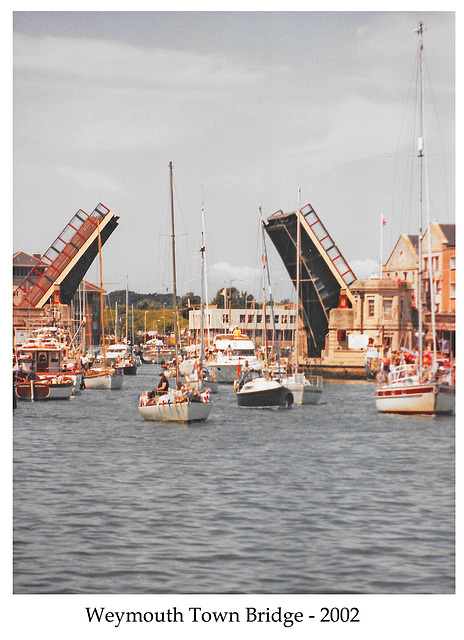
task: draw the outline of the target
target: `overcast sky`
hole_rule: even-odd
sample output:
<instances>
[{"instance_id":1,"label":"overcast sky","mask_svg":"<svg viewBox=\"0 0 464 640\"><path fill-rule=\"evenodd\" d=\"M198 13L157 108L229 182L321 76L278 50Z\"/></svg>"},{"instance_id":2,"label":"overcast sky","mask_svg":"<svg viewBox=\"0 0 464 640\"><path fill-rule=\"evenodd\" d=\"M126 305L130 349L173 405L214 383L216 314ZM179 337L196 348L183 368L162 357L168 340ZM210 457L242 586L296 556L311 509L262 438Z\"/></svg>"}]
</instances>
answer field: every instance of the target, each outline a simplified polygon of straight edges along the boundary
<instances>
[{"instance_id":1,"label":"overcast sky","mask_svg":"<svg viewBox=\"0 0 464 640\"><path fill-rule=\"evenodd\" d=\"M108 291L127 287L141 293L172 291L170 247L169 161L173 161L178 255L178 292L199 291L201 214L202 200L205 208L209 299L225 284L259 294L259 206L265 219L278 210L295 211L301 189L301 205L311 203L356 275L362 279L377 270L380 250L379 219L384 216L383 261L388 257L400 233L417 233L417 194L410 189L408 164L414 167L416 150L409 152L399 141L410 142L408 103L414 97L418 47L417 27L423 19L426 91L426 131L431 219L443 223L454 223L455 83L455 15L451 12L329 12L209 13L193 12L15 12L14 17L14 251L45 252L79 208L90 213L100 201L120 217L119 226L103 248L104 280ZM268 249L277 298L290 297L291 289L286 271L268 238ZM85 276L94 282L99 279L96 263Z\"/></svg>"}]
</instances>

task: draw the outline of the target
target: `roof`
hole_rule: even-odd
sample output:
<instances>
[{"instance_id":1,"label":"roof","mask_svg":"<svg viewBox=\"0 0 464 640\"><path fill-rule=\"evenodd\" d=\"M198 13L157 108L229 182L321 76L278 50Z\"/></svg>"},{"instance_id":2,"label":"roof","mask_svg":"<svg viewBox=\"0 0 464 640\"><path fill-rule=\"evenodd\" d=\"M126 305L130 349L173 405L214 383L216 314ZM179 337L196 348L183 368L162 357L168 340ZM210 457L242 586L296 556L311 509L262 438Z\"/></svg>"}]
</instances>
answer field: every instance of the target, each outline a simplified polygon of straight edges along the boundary
<instances>
[{"instance_id":1,"label":"roof","mask_svg":"<svg viewBox=\"0 0 464 640\"><path fill-rule=\"evenodd\" d=\"M46 263L41 260L41 255L37 254L31 255L22 251L17 251L13 256L13 266L23 266L32 268L37 265L42 266L46 266Z\"/></svg>"},{"instance_id":2,"label":"roof","mask_svg":"<svg viewBox=\"0 0 464 640\"><path fill-rule=\"evenodd\" d=\"M444 235L446 239L448 246L454 247L455 245L455 224L439 224L438 226Z\"/></svg>"}]
</instances>

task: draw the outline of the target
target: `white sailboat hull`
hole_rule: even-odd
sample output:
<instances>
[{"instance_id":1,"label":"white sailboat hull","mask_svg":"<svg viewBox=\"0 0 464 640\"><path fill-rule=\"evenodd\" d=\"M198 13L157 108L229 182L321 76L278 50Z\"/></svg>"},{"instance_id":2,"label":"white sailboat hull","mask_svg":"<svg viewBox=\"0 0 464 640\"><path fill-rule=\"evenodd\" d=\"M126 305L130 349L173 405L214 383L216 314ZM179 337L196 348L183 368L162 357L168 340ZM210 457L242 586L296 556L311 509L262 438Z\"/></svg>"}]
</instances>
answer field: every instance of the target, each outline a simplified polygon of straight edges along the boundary
<instances>
[{"instance_id":1,"label":"white sailboat hull","mask_svg":"<svg viewBox=\"0 0 464 640\"><path fill-rule=\"evenodd\" d=\"M441 384L437 382L419 383L400 385L386 385L379 387L376 391L376 406L379 412L390 413L419 414L450 414L454 413L455 403L455 388L449 385Z\"/></svg>"},{"instance_id":2,"label":"white sailboat hull","mask_svg":"<svg viewBox=\"0 0 464 640\"><path fill-rule=\"evenodd\" d=\"M177 402L172 394L166 394L166 397L162 397L156 402L151 403L147 402L146 395L142 393L139 410L144 420L148 421L163 422L190 422L207 420L212 410L213 405L209 402L200 401L200 402L187 401Z\"/></svg>"},{"instance_id":3,"label":"white sailboat hull","mask_svg":"<svg viewBox=\"0 0 464 640\"><path fill-rule=\"evenodd\" d=\"M124 377L121 373L109 372L108 373L96 374L98 375L85 376L84 380L85 388L88 389L97 389L110 390L121 389L123 384Z\"/></svg>"},{"instance_id":4,"label":"white sailboat hull","mask_svg":"<svg viewBox=\"0 0 464 640\"><path fill-rule=\"evenodd\" d=\"M307 404L317 404L321 398L322 392L322 386L316 383L311 383L303 374L296 374L283 379L282 384L293 393L294 400L294 404L300 405Z\"/></svg>"}]
</instances>

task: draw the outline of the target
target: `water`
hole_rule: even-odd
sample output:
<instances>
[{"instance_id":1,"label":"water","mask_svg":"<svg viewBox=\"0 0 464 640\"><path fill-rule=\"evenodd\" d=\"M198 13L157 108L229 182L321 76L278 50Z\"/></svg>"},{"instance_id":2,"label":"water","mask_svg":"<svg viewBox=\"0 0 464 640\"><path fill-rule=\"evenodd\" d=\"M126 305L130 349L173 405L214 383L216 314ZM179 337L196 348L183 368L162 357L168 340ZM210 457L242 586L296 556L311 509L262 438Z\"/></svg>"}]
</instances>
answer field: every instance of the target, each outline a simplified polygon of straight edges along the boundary
<instances>
[{"instance_id":1,"label":"water","mask_svg":"<svg viewBox=\"0 0 464 640\"><path fill-rule=\"evenodd\" d=\"M289 410L250 410L237 408L232 386L222 386L213 397L214 409L208 422L185 426L144 422L138 411L138 393L158 384L157 367L143 364L135 377L126 377L122 391L86 391L68 402L19 403L14 416L14 593L289 593L365 593L454 593L454 417L394 417L376 413L372 383L326 383L321 401L317 406L294 406Z\"/></svg>"}]
</instances>

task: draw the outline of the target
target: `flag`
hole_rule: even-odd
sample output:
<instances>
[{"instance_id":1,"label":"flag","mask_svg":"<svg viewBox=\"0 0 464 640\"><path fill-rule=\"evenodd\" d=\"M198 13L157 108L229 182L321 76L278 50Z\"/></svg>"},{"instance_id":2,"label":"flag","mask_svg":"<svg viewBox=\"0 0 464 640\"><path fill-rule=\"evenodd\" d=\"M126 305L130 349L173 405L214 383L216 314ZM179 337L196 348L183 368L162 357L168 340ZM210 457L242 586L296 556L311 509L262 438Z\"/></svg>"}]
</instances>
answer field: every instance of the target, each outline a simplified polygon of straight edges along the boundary
<instances>
[{"instance_id":1,"label":"flag","mask_svg":"<svg viewBox=\"0 0 464 640\"><path fill-rule=\"evenodd\" d=\"M382 226L385 226L386 225L386 221L382 216Z\"/></svg>"}]
</instances>

